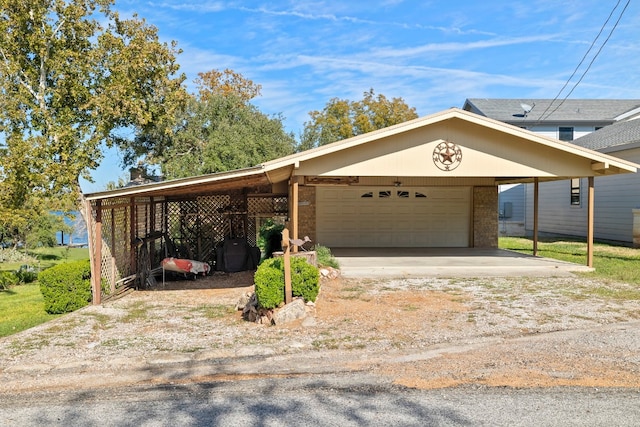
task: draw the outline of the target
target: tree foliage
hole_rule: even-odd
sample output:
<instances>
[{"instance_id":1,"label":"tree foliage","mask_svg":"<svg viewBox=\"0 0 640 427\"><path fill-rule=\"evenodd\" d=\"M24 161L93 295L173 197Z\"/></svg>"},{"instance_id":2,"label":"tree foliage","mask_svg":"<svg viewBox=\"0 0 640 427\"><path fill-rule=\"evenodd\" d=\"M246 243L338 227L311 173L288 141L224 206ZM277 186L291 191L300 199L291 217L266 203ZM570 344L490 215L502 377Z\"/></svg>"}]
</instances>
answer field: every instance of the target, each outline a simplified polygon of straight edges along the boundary
<instances>
[{"instance_id":1,"label":"tree foliage","mask_svg":"<svg viewBox=\"0 0 640 427\"><path fill-rule=\"evenodd\" d=\"M172 145L165 151L161 165L162 174L168 178L178 178L250 167L265 161L292 153L295 147L295 141L292 135L285 133L281 118L268 116L262 113L253 105L240 102L239 98L232 96L212 95L205 101L195 101L191 103L188 113L189 118L181 129L175 132Z\"/></svg>"},{"instance_id":2,"label":"tree foliage","mask_svg":"<svg viewBox=\"0 0 640 427\"><path fill-rule=\"evenodd\" d=\"M255 83L251 80L246 78L241 74L230 69L226 69L222 71L214 70L198 73L199 77L195 80L198 90L198 96L200 100L205 101L214 95L229 96L235 96L245 103L260 95L261 85Z\"/></svg>"},{"instance_id":3,"label":"tree foliage","mask_svg":"<svg viewBox=\"0 0 640 427\"><path fill-rule=\"evenodd\" d=\"M225 171L253 166L262 162L293 153L296 144L294 136L285 131L282 117L278 115L270 116L263 113L248 101L259 94L260 86L245 78L240 74L227 69L222 72L215 70L199 74L200 78L196 82L199 91L190 98L184 109L176 115L169 129L164 123L138 134L136 140L137 148L130 158L145 156L147 164L160 164L162 175L168 179L185 177Z\"/></svg>"},{"instance_id":4,"label":"tree foliage","mask_svg":"<svg viewBox=\"0 0 640 427\"><path fill-rule=\"evenodd\" d=\"M113 0L0 0L0 103L0 141L5 142L0 152L0 189L5 207L19 211L29 203L29 198L40 195L75 200L79 192L78 177L90 178L89 173L102 159L101 144L129 148L129 141L123 137L124 129L145 129L163 122L174 115L184 100L183 76L176 76L178 66L175 61L176 44L167 45L159 41L156 29L136 16L126 19L111 10Z\"/></svg>"},{"instance_id":5,"label":"tree foliage","mask_svg":"<svg viewBox=\"0 0 640 427\"><path fill-rule=\"evenodd\" d=\"M336 98L331 99L320 112L316 110L309 113L310 121L305 122L303 132L300 143L299 150L305 150L362 134L417 118L418 116L414 107L409 107L402 98L394 98L390 100L382 94L376 96L373 89L364 93L363 99L359 101L352 101Z\"/></svg>"}]
</instances>

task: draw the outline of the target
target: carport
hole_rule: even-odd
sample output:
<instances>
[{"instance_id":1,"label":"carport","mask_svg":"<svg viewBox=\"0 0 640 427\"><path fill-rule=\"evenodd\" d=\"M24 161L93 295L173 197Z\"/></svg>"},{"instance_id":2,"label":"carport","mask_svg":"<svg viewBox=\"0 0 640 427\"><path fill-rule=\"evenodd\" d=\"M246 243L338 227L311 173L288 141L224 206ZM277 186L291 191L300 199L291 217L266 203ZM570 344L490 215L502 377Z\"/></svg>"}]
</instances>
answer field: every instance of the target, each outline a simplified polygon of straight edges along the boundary
<instances>
[{"instance_id":1,"label":"carport","mask_svg":"<svg viewBox=\"0 0 640 427\"><path fill-rule=\"evenodd\" d=\"M255 247L259 227L266 218L284 222L294 239L305 236L338 252L342 248L384 248L389 259L400 248L461 249L496 249L498 238L498 185L510 183L533 183L537 192L539 182L580 177L589 177L589 209L588 266L592 266L594 177L614 174L636 172L638 165L455 108L439 113L275 160L247 169L131 187L85 195L91 256L94 304L100 302L103 288L113 291L145 278L146 273L155 270L170 245L184 248L183 252L191 258L215 264L218 245L231 237L240 238ZM535 224L538 217L536 196L534 202ZM507 263L514 258L493 256ZM445 259L435 257L433 261L446 264ZM472 252L461 252L471 259Z\"/></svg>"}]
</instances>

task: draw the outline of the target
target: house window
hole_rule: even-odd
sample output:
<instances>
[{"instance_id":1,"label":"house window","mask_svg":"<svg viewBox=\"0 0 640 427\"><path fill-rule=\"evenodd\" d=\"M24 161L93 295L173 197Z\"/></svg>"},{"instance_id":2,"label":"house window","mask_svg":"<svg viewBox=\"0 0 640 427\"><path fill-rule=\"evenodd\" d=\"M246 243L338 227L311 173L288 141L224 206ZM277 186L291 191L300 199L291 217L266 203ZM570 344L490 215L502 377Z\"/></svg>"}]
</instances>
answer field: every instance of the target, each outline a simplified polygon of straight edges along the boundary
<instances>
[{"instance_id":1,"label":"house window","mask_svg":"<svg viewBox=\"0 0 640 427\"><path fill-rule=\"evenodd\" d=\"M363 194L362 193L361 198L373 198L373 192L367 192Z\"/></svg>"},{"instance_id":2,"label":"house window","mask_svg":"<svg viewBox=\"0 0 640 427\"><path fill-rule=\"evenodd\" d=\"M559 137L558 139L562 141L573 141L574 137L574 128L572 127L559 127Z\"/></svg>"},{"instance_id":3,"label":"house window","mask_svg":"<svg viewBox=\"0 0 640 427\"><path fill-rule=\"evenodd\" d=\"M580 181L582 181L578 178L572 178L571 181L570 202L572 206L578 206L581 204L580 195L581 197L580 190Z\"/></svg>"},{"instance_id":4,"label":"house window","mask_svg":"<svg viewBox=\"0 0 640 427\"><path fill-rule=\"evenodd\" d=\"M424 193L416 192L415 193L415 198L425 198L427 197Z\"/></svg>"},{"instance_id":5,"label":"house window","mask_svg":"<svg viewBox=\"0 0 640 427\"><path fill-rule=\"evenodd\" d=\"M391 191L379 191L378 196L380 198L387 198L391 197Z\"/></svg>"},{"instance_id":6,"label":"house window","mask_svg":"<svg viewBox=\"0 0 640 427\"><path fill-rule=\"evenodd\" d=\"M402 191L397 191L397 196L400 198L409 198L409 193L408 191L404 191L400 190Z\"/></svg>"}]
</instances>

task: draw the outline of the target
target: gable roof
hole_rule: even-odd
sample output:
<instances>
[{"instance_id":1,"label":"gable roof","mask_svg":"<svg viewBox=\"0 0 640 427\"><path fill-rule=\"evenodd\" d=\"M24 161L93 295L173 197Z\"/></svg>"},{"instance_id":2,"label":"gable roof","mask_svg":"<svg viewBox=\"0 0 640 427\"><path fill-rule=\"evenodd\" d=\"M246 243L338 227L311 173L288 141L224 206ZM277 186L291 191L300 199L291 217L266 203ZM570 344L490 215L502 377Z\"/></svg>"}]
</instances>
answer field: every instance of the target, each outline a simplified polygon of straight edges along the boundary
<instances>
[{"instance_id":1,"label":"gable roof","mask_svg":"<svg viewBox=\"0 0 640 427\"><path fill-rule=\"evenodd\" d=\"M630 114L640 114L640 99L615 100L607 99L568 99L564 100L540 99L506 99L472 98L465 101L463 109L494 119L514 124L530 124L538 122L569 123L589 123L606 125L625 118ZM534 107L525 116L521 103Z\"/></svg>"},{"instance_id":2,"label":"gable roof","mask_svg":"<svg viewBox=\"0 0 640 427\"><path fill-rule=\"evenodd\" d=\"M501 121L488 118L456 108L451 108L441 112L415 119L382 129L367 133L281 158L261 164L266 172L278 170L284 167L298 168L301 163L348 150L373 141L394 136L417 129L440 123L452 123L456 121L460 123L474 124L484 128L495 130L503 134L510 135L546 147L583 158L589 159L593 162L603 163L625 172L636 172L636 165L630 162L596 152L574 144L554 139ZM491 171L495 174L500 171Z\"/></svg>"},{"instance_id":3,"label":"gable roof","mask_svg":"<svg viewBox=\"0 0 640 427\"><path fill-rule=\"evenodd\" d=\"M391 160L405 160L395 164L394 175L440 177L445 175L452 179L458 176L510 178L516 183L538 176L553 179L563 176L585 176L636 172L639 165L569 143L557 140L499 121L456 108L437 113L260 164L252 168L180 179L85 195L88 201L115 197L175 195L285 182L299 171L303 176L305 168L309 175L350 176L350 172L356 170L367 176L384 176L382 171ZM515 173L506 177L507 169L483 161L463 163L469 167L467 174L443 172L435 167L431 161L434 146L451 138L459 144L477 144L476 148L469 148L469 152L481 156L483 160L490 161L501 158L512 171L519 162L523 167ZM423 147L418 156L412 156L416 147ZM372 166L374 159L380 167ZM415 175L411 175L410 170L417 171Z\"/></svg>"},{"instance_id":4,"label":"gable roof","mask_svg":"<svg viewBox=\"0 0 640 427\"><path fill-rule=\"evenodd\" d=\"M573 144L593 150L602 150L617 147L627 146L633 144L640 144L640 119L636 119L627 121L615 123L583 136L572 141Z\"/></svg>"}]
</instances>

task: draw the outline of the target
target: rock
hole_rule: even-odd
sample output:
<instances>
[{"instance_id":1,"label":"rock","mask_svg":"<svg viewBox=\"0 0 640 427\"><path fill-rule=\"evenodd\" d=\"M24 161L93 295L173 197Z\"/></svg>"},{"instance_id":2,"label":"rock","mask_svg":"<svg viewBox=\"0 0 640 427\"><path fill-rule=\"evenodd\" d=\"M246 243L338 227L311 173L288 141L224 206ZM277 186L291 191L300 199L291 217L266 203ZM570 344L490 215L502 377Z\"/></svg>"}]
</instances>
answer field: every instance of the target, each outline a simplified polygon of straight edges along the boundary
<instances>
[{"instance_id":1,"label":"rock","mask_svg":"<svg viewBox=\"0 0 640 427\"><path fill-rule=\"evenodd\" d=\"M249 293L244 293L239 299L236 305L236 310L241 311L239 310L244 310L246 306L250 301L255 294Z\"/></svg>"},{"instance_id":2,"label":"rock","mask_svg":"<svg viewBox=\"0 0 640 427\"><path fill-rule=\"evenodd\" d=\"M255 293L251 294L247 294L249 295L248 301L244 305L242 309L242 318L248 321L253 322L257 321L258 317L258 313L257 304L258 306L257 298ZM238 306L241 303L239 302Z\"/></svg>"},{"instance_id":3,"label":"rock","mask_svg":"<svg viewBox=\"0 0 640 427\"><path fill-rule=\"evenodd\" d=\"M319 271L321 278L326 279L333 280L339 277L340 275L340 271L334 268L330 267L324 267L319 270Z\"/></svg>"},{"instance_id":4,"label":"rock","mask_svg":"<svg viewBox=\"0 0 640 427\"><path fill-rule=\"evenodd\" d=\"M305 318L307 314L305 304L303 299L298 298L287 304L278 310L274 315L272 320L275 325L291 322L298 319Z\"/></svg>"}]
</instances>

